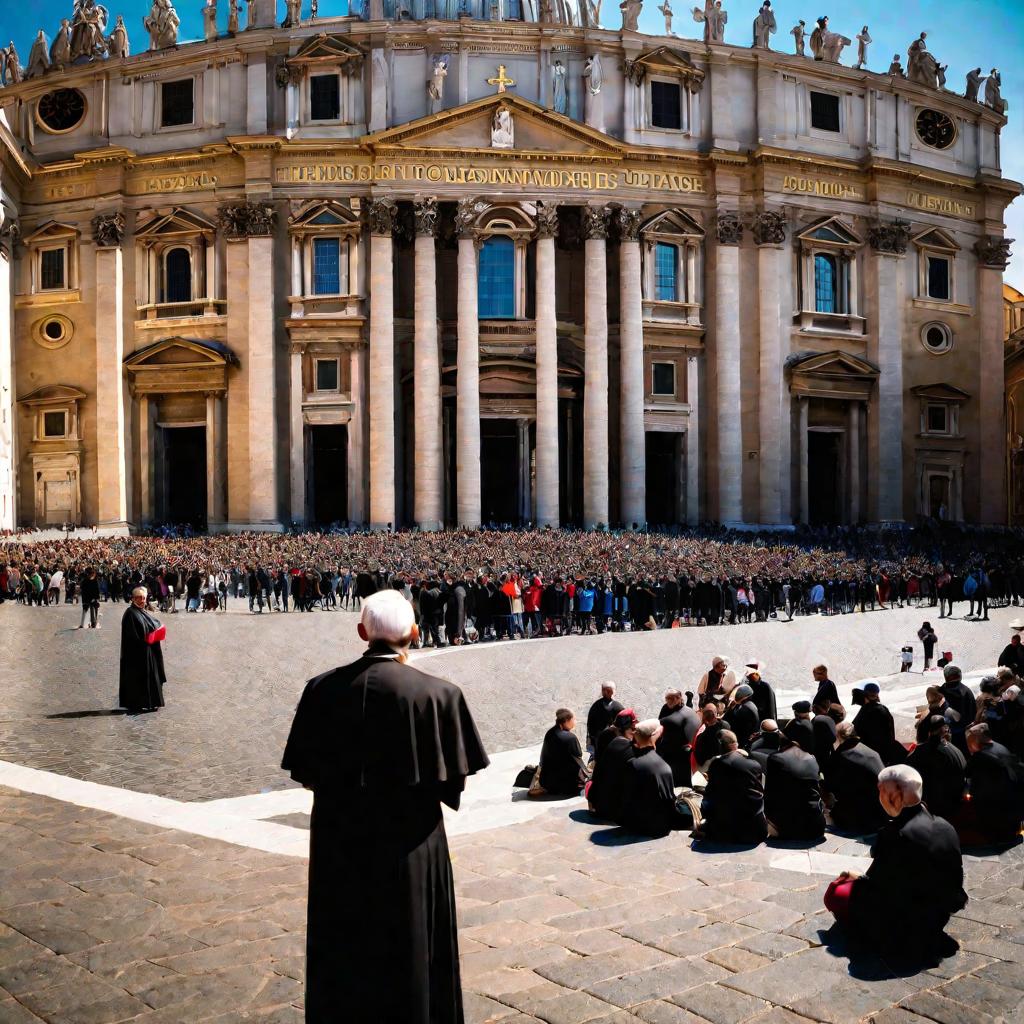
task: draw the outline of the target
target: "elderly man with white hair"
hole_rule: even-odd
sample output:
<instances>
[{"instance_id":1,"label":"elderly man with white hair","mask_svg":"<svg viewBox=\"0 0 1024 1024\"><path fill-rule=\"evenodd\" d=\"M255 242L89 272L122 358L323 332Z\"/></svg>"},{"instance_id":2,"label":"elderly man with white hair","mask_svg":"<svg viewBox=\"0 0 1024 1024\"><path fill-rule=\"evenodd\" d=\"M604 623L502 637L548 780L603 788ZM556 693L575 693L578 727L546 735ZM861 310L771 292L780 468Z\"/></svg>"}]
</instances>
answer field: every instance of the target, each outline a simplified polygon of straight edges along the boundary
<instances>
[{"instance_id":1,"label":"elderly man with white hair","mask_svg":"<svg viewBox=\"0 0 1024 1024\"><path fill-rule=\"evenodd\" d=\"M713 699L725 702L738 684L736 673L730 668L728 659L720 655L712 657L712 667L703 674L698 684L697 690L699 707Z\"/></svg>"},{"instance_id":2,"label":"elderly man with white hair","mask_svg":"<svg viewBox=\"0 0 1024 1024\"><path fill-rule=\"evenodd\" d=\"M951 915L966 905L960 844L955 830L945 819L934 817L922 802L923 782L919 772L907 765L893 765L882 770L878 777L879 800L891 821L881 829L872 848L873 862L862 877L845 871L828 886L824 903L838 921L879 951L929 958L948 954L955 945L942 933Z\"/></svg>"},{"instance_id":3,"label":"elderly man with white hair","mask_svg":"<svg viewBox=\"0 0 1024 1024\"><path fill-rule=\"evenodd\" d=\"M441 805L458 808L467 777L487 767L488 759L461 689L408 666L408 653L418 636L412 604L396 590L382 590L365 599L357 632L370 646L360 659L310 680L300 698L281 766L314 794L310 841L305 1020L311 1024L385 1024L463 1024L463 1016L453 879Z\"/></svg>"},{"instance_id":4,"label":"elderly man with white hair","mask_svg":"<svg viewBox=\"0 0 1024 1024\"><path fill-rule=\"evenodd\" d=\"M129 714L152 712L164 707L163 686L166 680L161 644L167 629L147 611L148 592L146 587L138 586L131 591L131 601L122 618L119 674L119 707L126 709Z\"/></svg>"}]
</instances>

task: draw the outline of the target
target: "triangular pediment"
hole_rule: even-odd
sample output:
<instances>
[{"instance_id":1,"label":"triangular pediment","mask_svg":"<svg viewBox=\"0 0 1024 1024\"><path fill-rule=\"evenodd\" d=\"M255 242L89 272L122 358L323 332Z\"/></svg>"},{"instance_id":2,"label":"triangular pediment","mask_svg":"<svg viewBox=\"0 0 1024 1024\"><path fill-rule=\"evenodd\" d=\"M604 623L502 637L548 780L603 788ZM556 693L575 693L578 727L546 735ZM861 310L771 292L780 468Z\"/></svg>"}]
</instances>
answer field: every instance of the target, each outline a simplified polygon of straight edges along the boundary
<instances>
[{"instance_id":1,"label":"triangular pediment","mask_svg":"<svg viewBox=\"0 0 1024 1024\"><path fill-rule=\"evenodd\" d=\"M660 236L704 237L704 230L691 217L681 210L666 210L649 219L641 228L641 234L656 234Z\"/></svg>"},{"instance_id":2,"label":"triangular pediment","mask_svg":"<svg viewBox=\"0 0 1024 1024\"><path fill-rule=\"evenodd\" d=\"M29 245L45 241L76 237L79 233L78 229L73 225L51 220L43 224L33 232L22 239L23 243Z\"/></svg>"},{"instance_id":3,"label":"triangular pediment","mask_svg":"<svg viewBox=\"0 0 1024 1024\"><path fill-rule=\"evenodd\" d=\"M359 228L359 217L350 208L335 200L317 200L303 206L289 218L289 226L293 229L322 229L326 231L348 228Z\"/></svg>"},{"instance_id":4,"label":"triangular pediment","mask_svg":"<svg viewBox=\"0 0 1024 1024\"><path fill-rule=\"evenodd\" d=\"M364 56L363 51L339 35L322 33L307 40L287 62L290 66L314 65L319 64L336 65L354 60L361 61Z\"/></svg>"},{"instance_id":5,"label":"triangular pediment","mask_svg":"<svg viewBox=\"0 0 1024 1024\"><path fill-rule=\"evenodd\" d=\"M877 378L880 370L873 364L852 354L836 350L831 352L807 355L796 355L787 360L787 365L791 372L807 376L823 377L840 377Z\"/></svg>"},{"instance_id":6,"label":"triangular pediment","mask_svg":"<svg viewBox=\"0 0 1024 1024\"><path fill-rule=\"evenodd\" d=\"M202 233L214 233L217 227L211 222L189 210L177 208L167 213L157 215L136 231L136 238L156 238L160 237L194 235Z\"/></svg>"},{"instance_id":7,"label":"triangular pediment","mask_svg":"<svg viewBox=\"0 0 1024 1024\"><path fill-rule=\"evenodd\" d=\"M467 151L512 156L535 153L549 157L553 154L619 158L626 152L623 145L611 137L514 94L507 92L493 95L365 137L362 143L374 151L434 153L448 152L462 154ZM491 126L496 111L503 107L511 113L514 127L514 147L496 148L491 146Z\"/></svg>"},{"instance_id":8,"label":"triangular pediment","mask_svg":"<svg viewBox=\"0 0 1024 1024\"><path fill-rule=\"evenodd\" d=\"M913 240L916 245L927 248L956 251L961 248L950 235L938 228L931 228L915 236Z\"/></svg>"},{"instance_id":9,"label":"triangular pediment","mask_svg":"<svg viewBox=\"0 0 1024 1024\"><path fill-rule=\"evenodd\" d=\"M682 78L691 91L699 91L706 73L694 64L687 53L668 46L660 46L627 63L626 71L627 77L636 82L650 74Z\"/></svg>"},{"instance_id":10,"label":"triangular pediment","mask_svg":"<svg viewBox=\"0 0 1024 1024\"><path fill-rule=\"evenodd\" d=\"M917 397L937 401L962 403L971 397L969 393L953 385L943 382L915 386L910 389Z\"/></svg>"},{"instance_id":11,"label":"triangular pediment","mask_svg":"<svg viewBox=\"0 0 1024 1024\"><path fill-rule=\"evenodd\" d=\"M57 385L46 385L36 389L22 397L19 401L29 405L42 405L64 403L86 399L86 393L79 388L69 385L55 384Z\"/></svg>"},{"instance_id":12,"label":"triangular pediment","mask_svg":"<svg viewBox=\"0 0 1024 1024\"><path fill-rule=\"evenodd\" d=\"M798 239L812 245L818 244L843 246L856 245L862 245L862 240L850 227L838 217L833 216L817 220L799 233Z\"/></svg>"},{"instance_id":13,"label":"triangular pediment","mask_svg":"<svg viewBox=\"0 0 1024 1024\"><path fill-rule=\"evenodd\" d=\"M221 343L213 341L173 337L150 344L128 355L124 360L125 366L135 370L146 367L179 368L190 367L224 366L228 364L237 364L237 359L229 348Z\"/></svg>"}]
</instances>

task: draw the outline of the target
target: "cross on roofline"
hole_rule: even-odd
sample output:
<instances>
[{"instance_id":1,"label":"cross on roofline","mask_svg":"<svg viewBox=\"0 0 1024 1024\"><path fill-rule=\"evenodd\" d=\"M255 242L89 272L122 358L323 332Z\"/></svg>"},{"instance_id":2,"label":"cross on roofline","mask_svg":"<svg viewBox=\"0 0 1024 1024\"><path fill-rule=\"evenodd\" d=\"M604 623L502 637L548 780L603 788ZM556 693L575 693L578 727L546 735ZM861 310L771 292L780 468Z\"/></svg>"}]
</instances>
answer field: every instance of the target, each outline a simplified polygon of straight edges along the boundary
<instances>
[{"instance_id":1,"label":"cross on roofline","mask_svg":"<svg viewBox=\"0 0 1024 1024\"><path fill-rule=\"evenodd\" d=\"M503 63L498 66L498 72L497 76L486 80L488 84L497 86L497 94L506 92L506 86L515 85L516 81L506 76L506 67Z\"/></svg>"}]
</instances>

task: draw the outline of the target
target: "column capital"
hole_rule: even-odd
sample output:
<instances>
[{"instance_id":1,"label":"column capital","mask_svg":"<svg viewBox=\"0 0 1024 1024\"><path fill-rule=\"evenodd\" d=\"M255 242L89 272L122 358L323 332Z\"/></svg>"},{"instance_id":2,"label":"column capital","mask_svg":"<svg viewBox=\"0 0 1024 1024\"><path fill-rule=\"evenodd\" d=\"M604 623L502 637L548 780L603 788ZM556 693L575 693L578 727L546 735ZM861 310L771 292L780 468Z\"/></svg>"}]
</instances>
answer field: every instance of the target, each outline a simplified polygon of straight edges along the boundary
<instances>
[{"instance_id":1,"label":"column capital","mask_svg":"<svg viewBox=\"0 0 1024 1024\"><path fill-rule=\"evenodd\" d=\"M365 208L370 233L374 235L383 235L390 236L395 228L398 212L397 202L389 198L367 200Z\"/></svg>"},{"instance_id":2,"label":"column capital","mask_svg":"<svg viewBox=\"0 0 1024 1024\"><path fill-rule=\"evenodd\" d=\"M868 234L869 243L874 252L896 255L902 255L906 253L911 231L911 225L907 222L897 219L890 222L878 222L869 229Z\"/></svg>"},{"instance_id":3,"label":"column capital","mask_svg":"<svg viewBox=\"0 0 1024 1024\"><path fill-rule=\"evenodd\" d=\"M413 216L414 214L415 234L419 236L436 237L438 212L436 198L428 197L417 201L414 206Z\"/></svg>"},{"instance_id":4,"label":"column capital","mask_svg":"<svg viewBox=\"0 0 1024 1024\"><path fill-rule=\"evenodd\" d=\"M558 211L558 204L550 202L546 202L537 204L536 221L536 232L538 238L553 238L557 236L559 224Z\"/></svg>"},{"instance_id":5,"label":"column capital","mask_svg":"<svg viewBox=\"0 0 1024 1024\"><path fill-rule=\"evenodd\" d=\"M582 228L585 240L604 240L608 237L609 217L609 212L606 207L584 206L582 212Z\"/></svg>"},{"instance_id":6,"label":"column capital","mask_svg":"<svg viewBox=\"0 0 1024 1024\"><path fill-rule=\"evenodd\" d=\"M725 211L718 214L715 225L717 241L719 245L728 246L738 246L742 243L743 226L738 213L733 211Z\"/></svg>"},{"instance_id":7,"label":"column capital","mask_svg":"<svg viewBox=\"0 0 1024 1024\"><path fill-rule=\"evenodd\" d=\"M767 245L781 245L785 243L786 237L786 218L782 213L771 211L763 211L755 215L752 227L752 231L756 245L760 246Z\"/></svg>"},{"instance_id":8,"label":"column capital","mask_svg":"<svg viewBox=\"0 0 1024 1024\"><path fill-rule=\"evenodd\" d=\"M276 211L270 203L242 201L223 204L218 210L218 224L229 240L242 240L254 237L268 237L272 235L276 217Z\"/></svg>"},{"instance_id":9,"label":"column capital","mask_svg":"<svg viewBox=\"0 0 1024 1024\"><path fill-rule=\"evenodd\" d=\"M642 217L641 210L621 207L614 210L614 219L620 240L634 242L639 241L639 236Z\"/></svg>"},{"instance_id":10,"label":"column capital","mask_svg":"<svg viewBox=\"0 0 1024 1024\"><path fill-rule=\"evenodd\" d=\"M475 234L475 227L477 219L487 209L488 205L484 200L477 198L465 198L458 201L455 217L455 229L457 237L461 239L473 238Z\"/></svg>"},{"instance_id":11,"label":"column capital","mask_svg":"<svg viewBox=\"0 0 1024 1024\"><path fill-rule=\"evenodd\" d=\"M122 211L97 214L92 221L93 238L96 245L101 248L115 248L121 245L126 226L125 217Z\"/></svg>"},{"instance_id":12,"label":"column capital","mask_svg":"<svg viewBox=\"0 0 1024 1024\"><path fill-rule=\"evenodd\" d=\"M974 248L980 266L987 269L993 269L1003 271L1007 268L1011 255L1010 246L1014 240L990 235L978 241Z\"/></svg>"}]
</instances>

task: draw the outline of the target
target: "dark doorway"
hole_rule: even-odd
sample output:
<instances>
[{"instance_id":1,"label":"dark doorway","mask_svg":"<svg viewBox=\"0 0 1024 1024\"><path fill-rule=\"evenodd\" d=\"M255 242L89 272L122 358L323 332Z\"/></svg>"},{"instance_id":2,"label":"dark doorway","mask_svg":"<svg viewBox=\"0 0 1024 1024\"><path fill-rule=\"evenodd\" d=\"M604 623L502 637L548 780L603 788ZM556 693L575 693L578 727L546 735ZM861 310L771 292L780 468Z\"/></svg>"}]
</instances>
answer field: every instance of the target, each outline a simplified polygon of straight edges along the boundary
<instances>
[{"instance_id":1,"label":"dark doorway","mask_svg":"<svg viewBox=\"0 0 1024 1024\"><path fill-rule=\"evenodd\" d=\"M652 526L665 526L675 524L678 518L678 491L680 476L680 434L656 431L645 433L646 455L646 513L647 523Z\"/></svg>"},{"instance_id":2,"label":"dark doorway","mask_svg":"<svg viewBox=\"0 0 1024 1024\"><path fill-rule=\"evenodd\" d=\"M829 525L841 523L842 515L841 445L844 434L834 431L813 431L808 431L808 484L809 520L811 525Z\"/></svg>"},{"instance_id":3,"label":"dark doorway","mask_svg":"<svg viewBox=\"0 0 1024 1024\"><path fill-rule=\"evenodd\" d=\"M206 469L206 428L202 426L168 427L163 429L164 473L163 504L165 522L190 525L197 529L206 529L207 492Z\"/></svg>"},{"instance_id":4,"label":"dark doorway","mask_svg":"<svg viewBox=\"0 0 1024 1024\"><path fill-rule=\"evenodd\" d=\"M518 424L517 420L501 419L483 419L481 423L481 515L483 524L519 523L518 511L519 477Z\"/></svg>"},{"instance_id":5,"label":"dark doorway","mask_svg":"<svg viewBox=\"0 0 1024 1024\"><path fill-rule=\"evenodd\" d=\"M322 425L309 427L309 446L312 471L310 482L310 508L314 522L321 525L348 521L347 480L348 447L347 427L343 425Z\"/></svg>"}]
</instances>

